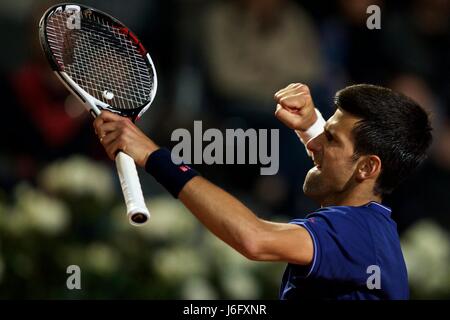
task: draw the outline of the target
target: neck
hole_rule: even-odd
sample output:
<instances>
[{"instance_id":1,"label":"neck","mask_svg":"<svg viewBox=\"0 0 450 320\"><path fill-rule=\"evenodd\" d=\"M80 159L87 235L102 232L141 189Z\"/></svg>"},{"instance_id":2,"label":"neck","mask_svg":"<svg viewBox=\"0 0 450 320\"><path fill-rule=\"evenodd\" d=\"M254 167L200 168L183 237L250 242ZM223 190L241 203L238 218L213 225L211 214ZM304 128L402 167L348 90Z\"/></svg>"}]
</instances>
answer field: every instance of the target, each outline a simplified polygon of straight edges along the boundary
<instances>
[{"instance_id":1,"label":"neck","mask_svg":"<svg viewBox=\"0 0 450 320\"><path fill-rule=\"evenodd\" d=\"M342 193L334 195L322 201L320 201L321 207L332 206L360 206L368 203L372 201L380 203L382 202L382 198L380 195L376 195L372 192L365 192L361 190L355 190L348 193Z\"/></svg>"}]
</instances>

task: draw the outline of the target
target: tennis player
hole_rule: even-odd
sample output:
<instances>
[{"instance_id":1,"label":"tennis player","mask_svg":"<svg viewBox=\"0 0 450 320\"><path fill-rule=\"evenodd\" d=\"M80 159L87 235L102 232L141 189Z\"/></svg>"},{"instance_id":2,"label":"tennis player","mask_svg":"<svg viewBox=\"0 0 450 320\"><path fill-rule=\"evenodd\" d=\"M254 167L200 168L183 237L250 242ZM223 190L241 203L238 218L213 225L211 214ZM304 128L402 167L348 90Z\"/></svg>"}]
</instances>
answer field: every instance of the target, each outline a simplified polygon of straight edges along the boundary
<instances>
[{"instance_id":1,"label":"tennis player","mask_svg":"<svg viewBox=\"0 0 450 320\"><path fill-rule=\"evenodd\" d=\"M399 241L396 225L391 216L391 209L382 204L383 196L388 194L424 160L432 138L429 118L422 108L412 100L387 88L364 84L351 86L337 92L334 100L335 114L325 122L313 103L308 87L301 84L291 84L275 94L277 118L297 133L314 162L304 181L303 192L320 204L320 209L308 214L304 219L294 219L288 223L275 223L261 219L237 199L198 174L195 170L186 165L175 165L171 160L170 151L157 145L128 120L112 113L104 112L93 122L96 131L111 160L120 149L133 157L137 164L145 169L175 197L180 199L189 210L214 234L249 259L260 261L283 261L288 264L282 279L279 299L409 299L407 272Z\"/></svg>"}]
</instances>

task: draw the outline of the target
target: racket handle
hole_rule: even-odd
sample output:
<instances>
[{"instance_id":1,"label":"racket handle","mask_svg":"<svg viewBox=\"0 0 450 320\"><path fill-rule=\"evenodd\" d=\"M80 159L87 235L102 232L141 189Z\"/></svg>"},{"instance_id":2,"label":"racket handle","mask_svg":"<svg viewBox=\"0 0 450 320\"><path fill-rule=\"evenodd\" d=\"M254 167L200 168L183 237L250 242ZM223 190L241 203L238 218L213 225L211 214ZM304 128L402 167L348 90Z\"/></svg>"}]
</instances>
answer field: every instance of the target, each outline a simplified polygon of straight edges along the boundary
<instances>
[{"instance_id":1,"label":"racket handle","mask_svg":"<svg viewBox=\"0 0 450 320\"><path fill-rule=\"evenodd\" d=\"M127 209L127 214L130 224L137 226L145 224L149 220L150 216L149 210L147 208L144 199L134 160L128 155L120 151L116 156L115 160L123 194L124 196Z\"/></svg>"}]
</instances>

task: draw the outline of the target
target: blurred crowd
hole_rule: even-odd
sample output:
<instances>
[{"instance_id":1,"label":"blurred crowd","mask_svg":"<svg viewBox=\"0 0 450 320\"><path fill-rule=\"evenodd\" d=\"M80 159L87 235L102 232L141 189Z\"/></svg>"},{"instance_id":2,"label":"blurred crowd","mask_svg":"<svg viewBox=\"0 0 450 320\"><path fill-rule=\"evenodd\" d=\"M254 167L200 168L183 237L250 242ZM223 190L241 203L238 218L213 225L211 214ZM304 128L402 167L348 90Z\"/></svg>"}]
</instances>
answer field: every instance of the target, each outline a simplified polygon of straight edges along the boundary
<instances>
[{"instance_id":1,"label":"blurred crowd","mask_svg":"<svg viewBox=\"0 0 450 320\"><path fill-rule=\"evenodd\" d=\"M75 2L91 5L116 17L134 30L151 54L158 74L159 88L155 102L139 123L140 127L160 145L173 146L170 133L178 128L192 129L194 120L203 120L203 128L272 128L280 130L280 172L273 176L259 176L259 165L201 165L196 168L205 176L240 198L259 215L267 218L282 215L288 218L301 217L317 208L317 204L303 196L301 189L304 178L312 163L295 134L275 119L273 93L292 82L301 82L309 85L317 108L327 117L333 113L333 95L338 90L353 83L371 83L386 86L404 93L419 102L431 114L434 138L428 161L394 193L385 200L392 208L400 233L405 239L411 262L426 258L414 256L414 241L420 241L420 225L431 235L443 234L436 242L440 249L434 257L449 270L450 183L450 0L415 0L409 1L361 0L311 1L289 0L129 0L125 6L122 0L80 0ZM0 56L0 91L4 121L0 128L0 204L14 201L14 190L23 182L44 189L38 178L44 169L56 161L80 154L110 168L117 199L121 200L113 165L106 157L93 131L90 117L59 82L49 68L38 44L38 22L44 10L56 1L4 0L0 4L0 35L4 39ZM376 4L381 8L381 29L369 30L366 25L368 6ZM163 194L163 190L144 173L140 172L144 190L148 194ZM450 274L444 271L436 283L447 285L439 295L450 298ZM411 274L415 273L425 264L415 263ZM425 243L422 252L432 254ZM0 246L0 279L1 275L1 250ZM421 297L419 288L415 296Z\"/></svg>"}]
</instances>

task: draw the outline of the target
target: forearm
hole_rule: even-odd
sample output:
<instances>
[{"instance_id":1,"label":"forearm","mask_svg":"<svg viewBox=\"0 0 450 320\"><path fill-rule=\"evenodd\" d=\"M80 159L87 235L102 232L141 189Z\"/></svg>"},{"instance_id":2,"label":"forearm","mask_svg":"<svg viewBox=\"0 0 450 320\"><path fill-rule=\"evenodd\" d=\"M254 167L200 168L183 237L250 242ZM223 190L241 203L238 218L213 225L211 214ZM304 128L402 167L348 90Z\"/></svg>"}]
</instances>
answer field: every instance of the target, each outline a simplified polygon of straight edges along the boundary
<instances>
[{"instance_id":1,"label":"forearm","mask_svg":"<svg viewBox=\"0 0 450 320\"><path fill-rule=\"evenodd\" d=\"M253 258L257 250L256 246L258 242L257 237L260 236L265 224L251 210L230 194L202 177L195 177L187 183L179 194L179 198L183 203L198 219L203 224L218 237L248 258Z\"/></svg>"},{"instance_id":2,"label":"forearm","mask_svg":"<svg viewBox=\"0 0 450 320\"><path fill-rule=\"evenodd\" d=\"M259 218L240 201L219 187L199 176L194 170L187 166L178 166L172 163L169 150L163 148L151 154L148 158L145 169L174 196L180 200L194 215L200 222L219 238L249 259L261 261L285 261L302 264L309 261L310 238L307 232L292 224L286 224L272 223Z\"/></svg>"},{"instance_id":3,"label":"forearm","mask_svg":"<svg viewBox=\"0 0 450 320\"><path fill-rule=\"evenodd\" d=\"M284 261L297 264L306 265L312 261L313 251L312 240L307 230L297 225L291 224L270 222L259 218L241 202L225 191L201 177L195 177L186 184L179 195L179 198L190 211L212 232L226 243L251 260L264 261Z\"/></svg>"}]
</instances>

